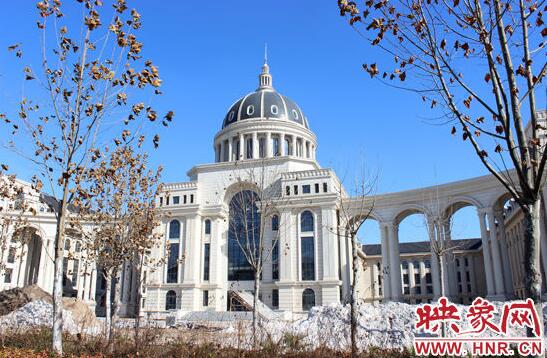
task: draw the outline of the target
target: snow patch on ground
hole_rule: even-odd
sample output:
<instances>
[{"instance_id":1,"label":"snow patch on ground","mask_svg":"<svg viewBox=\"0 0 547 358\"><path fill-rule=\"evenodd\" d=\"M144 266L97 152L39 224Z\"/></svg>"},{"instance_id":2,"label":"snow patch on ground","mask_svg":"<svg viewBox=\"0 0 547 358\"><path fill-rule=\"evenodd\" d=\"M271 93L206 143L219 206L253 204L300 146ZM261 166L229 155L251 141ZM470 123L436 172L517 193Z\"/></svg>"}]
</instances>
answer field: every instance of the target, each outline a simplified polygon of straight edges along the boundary
<instances>
[{"instance_id":1,"label":"snow patch on ground","mask_svg":"<svg viewBox=\"0 0 547 358\"><path fill-rule=\"evenodd\" d=\"M6 315L0 317L0 330L10 329L13 330L44 326L52 326L53 305L43 300L36 300L30 302L16 310ZM74 334L79 333L96 334L100 332L99 327L95 326L87 327L83 327L76 322L71 311L63 310L63 329L68 332Z\"/></svg>"}]
</instances>

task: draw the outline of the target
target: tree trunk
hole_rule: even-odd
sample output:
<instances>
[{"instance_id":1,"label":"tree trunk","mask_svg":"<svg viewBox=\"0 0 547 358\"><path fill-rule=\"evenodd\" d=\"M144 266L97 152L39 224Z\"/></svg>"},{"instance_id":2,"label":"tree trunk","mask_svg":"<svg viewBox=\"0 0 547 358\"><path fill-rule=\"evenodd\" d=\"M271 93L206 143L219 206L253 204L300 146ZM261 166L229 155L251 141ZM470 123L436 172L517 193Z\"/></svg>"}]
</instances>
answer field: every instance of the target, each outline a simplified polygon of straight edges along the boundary
<instances>
[{"instance_id":1,"label":"tree trunk","mask_svg":"<svg viewBox=\"0 0 547 358\"><path fill-rule=\"evenodd\" d=\"M57 219L57 227L55 239L54 268L53 297L53 316L52 339L52 350L61 357L63 353L62 341L63 319L62 314L63 306L62 302L63 284L63 268L64 246L64 241L67 201L69 191L67 182L66 181L63 190L63 197L60 203Z\"/></svg>"},{"instance_id":2,"label":"tree trunk","mask_svg":"<svg viewBox=\"0 0 547 358\"><path fill-rule=\"evenodd\" d=\"M139 263L136 269L136 275L137 289L135 301L136 306L135 307L135 314L136 312L135 321L135 354L139 355L138 354L139 348L140 316L142 295L141 291L142 287L141 277L141 273L143 265L142 262L144 255L143 255L137 259Z\"/></svg>"},{"instance_id":3,"label":"tree trunk","mask_svg":"<svg viewBox=\"0 0 547 358\"><path fill-rule=\"evenodd\" d=\"M111 295L112 273L112 269L108 269L104 271L104 278L106 282L105 299L105 335L109 346L110 344L111 330L112 326L111 322L112 316L112 309L111 311L112 303Z\"/></svg>"},{"instance_id":4,"label":"tree trunk","mask_svg":"<svg viewBox=\"0 0 547 358\"><path fill-rule=\"evenodd\" d=\"M439 253L441 254L436 254L438 255L440 283L440 291L441 297L446 297L445 289L444 270L444 253ZM444 321L441 324L441 336L444 337L446 336L446 329Z\"/></svg>"},{"instance_id":5,"label":"tree trunk","mask_svg":"<svg viewBox=\"0 0 547 358\"><path fill-rule=\"evenodd\" d=\"M535 305L540 321L540 326L543 332L543 319L541 297L541 284L540 255L540 238L541 222L540 218L541 212L541 200L539 197L530 205L521 207L524 213L524 249L525 285L526 297L532 299ZM534 337L533 329L528 329L527 332L528 337Z\"/></svg>"},{"instance_id":6,"label":"tree trunk","mask_svg":"<svg viewBox=\"0 0 547 358\"><path fill-rule=\"evenodd\" d=\"M257 345L257 330L258 326L257 313L257 309L259 293L260 279L260 274L258 270L255 271L254 284L253 304L252 319L252 327L253 345L256 349Z\"/></svg>"},{"instance_id":7,"label":"tree trunk","mask_svg":"<svg viewBox=\"0 0 547 358\"><path fill-rule=\"evenodd\" d=\"M357 241L355 232L351 234L352 252L352 262L353 280L351 286L350 309L350 329L351 351L351 356L355 358L358 354L357 343L357 324L358 316L357 307L358 296L357 298L358 290L359 264Z\"/></svg>"},{"instance_id":8,"label":"tree trunk","mask_svg":"<svg viewBox=\"0 0 547 358\"><path fill-rule=\"evenodd\" d=\"M111 322L111 325L109 341L111 350L113 350L113 341L115 332L115 328L119 314L121 302L121 288L122 284L120 278L120 271L117 267L114 271L114 282L115 282L113 306ZM123 266L124 266L122 263L122 270L124 269Z\"/></svg>"}]
</instances>

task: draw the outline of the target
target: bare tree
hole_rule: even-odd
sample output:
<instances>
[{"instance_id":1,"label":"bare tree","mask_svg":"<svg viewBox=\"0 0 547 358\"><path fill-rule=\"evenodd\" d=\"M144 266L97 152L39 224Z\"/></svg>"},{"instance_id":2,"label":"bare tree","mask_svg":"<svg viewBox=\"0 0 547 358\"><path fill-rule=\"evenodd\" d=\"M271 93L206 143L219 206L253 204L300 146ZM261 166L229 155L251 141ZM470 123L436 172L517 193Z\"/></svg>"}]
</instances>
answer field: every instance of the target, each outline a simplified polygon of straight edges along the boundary
<instances>
[{"instance_id":1,"label":"bare tree","mask_svg":"<svg viewBox=\"0 0 547 358\"><path fill-rule=\"evenodd\" d=\"M351 291L349 299L350 311L350 332L351 352L352 358L358 355L357 341L359 294L358 289L362 269L365 265L364 259L360 258L360 252L362 251L357 234L364 223L369 219L374 208L374 202L372 195L375 193L378 179L376 175L372 176L366 174L363 166L360 173L355 179L354 183L350 188L349 192L345 190L341 180L338 184L338 201L337 205L338 209L338 226L336 229L351 243L352 275L350 283L350 289Z\"/></svg>"},{"instance_id":2,"label":"bare tree","mask_svg":"<svg viewBox=\"0 0 547 358\"><path fill-rule=\"evenodd\" d=\"M461 131L463 140L469 142L482 164L508 191L523 211L525 223L524 243L525 249L526 296L534 301L541 313L541 276L539 262L541 194L545 181L545 168L547 161L547 147L541 139L547 132L546 124L540 120L536 94L547 72L547 63L544 56L545 39L547 32L542 16L545 9L543 1L505 0L480 1L476 0L397 0L393 1L373 0L362 2L362 12L356 2L337 0L342 15L349 17L350 24L373 46L387 54L386 60L393 59L393 68L382 72L376 62L363 65L364 69L373 77L398 81L397 87L407 88L421 95L423 100L433 108L439 106L443 116L455 124L450 132L454 135Z\"/></svg>"},{"instance_id":3,"label":"bare tree","mask_svg":"<svg viewBox=\"0 0 547 358\"><path fill-rule=\"evenodd\" d=\"M27 88L35 83L47 104L40 106L42 99L35 101L25 98L21 100L17 121L1 116L5 123L11 128L14 140L7 145L34 163L37 173L33 180L36 186L42 186L42 179L46 180L48 192L60 200L56 209L57 227L54 244L53 330L52 347L57 354L62 354L62 296L63 250L69 205L77 205L76 198L82 189L80 185L85 171L93 167L109 146L130 142L148 130L146 123L158 120L158 114L153 108L138 100L133 105L127 104L134 88L142 92L149 87L156 94L160 94L159 88L161 81L157 67L151 61L142 59L142 43L136 38L141 25L141 16L135 9L129 10L124 0L108 1L112 6L105 8L101 0L81 0L73 4L63 4L58 0L44 0L36 3L38 14L38 27L41 37L42 58L36 72L31 64L24 66L24 76ZM28 154L24 148L18 148L15 143L25 143L15 139L21 133L29 137L34 150ZM24 57L22 49L19 44L9 47L19 58ZM165 126L172 120L173 113L169 111L162 122ZM74 15L82 17L72 29ZM158 146L159 136L155 135L153 139L154 146Z\"/></svg>"},{"instance_id":4,"label":"bare tree","mask_svg":"<svg viewBox=\"0 0 547 358\"><path fill-rule=\"evenodd\" d=\"M119 146L94 168L86 173L86 191L82 192L81 207L85 209L86 218L92 225L87 240L89 259L96 260L104 275L106 282L106 332L111 349L115 322L119 315L121 291L120 272L127 264L136 263L137 273L153 261L146 253L160 244L160 237L155 230L159 225L159 210L156 206L156 197L160 189L160 178L161 168L156 171L147 169L147 155L136 153L131 146ZM111 293L112 282L115 283L114 302Z\"/></svg>"},{"instance_id":5,"label":"bare tree","mask_svg":"<svg viewBox=\"0 0 547 358\"><path fill-rule=\"evenodd\" d=\"M250 268L252 275L254 289L253 294L252 327L253 344L257 346L258 342L257 332L258 326L257 308L259 297L261 278L265 265L270 263L275 250L277 250L279 260L279 245L280 227L289 225L279 220L279 209L284 207L289 199L283 196L279 177L272 168L269 160L263 159L258 165L248 169L240 168L236 161L234 170L229 179L229 187L232 194L229 210L229 226L230 236L229 240L234 240L237 244ZM274 217L278 217L278 229L267 231L269 224Z\"/></svg>"}]
</instances>

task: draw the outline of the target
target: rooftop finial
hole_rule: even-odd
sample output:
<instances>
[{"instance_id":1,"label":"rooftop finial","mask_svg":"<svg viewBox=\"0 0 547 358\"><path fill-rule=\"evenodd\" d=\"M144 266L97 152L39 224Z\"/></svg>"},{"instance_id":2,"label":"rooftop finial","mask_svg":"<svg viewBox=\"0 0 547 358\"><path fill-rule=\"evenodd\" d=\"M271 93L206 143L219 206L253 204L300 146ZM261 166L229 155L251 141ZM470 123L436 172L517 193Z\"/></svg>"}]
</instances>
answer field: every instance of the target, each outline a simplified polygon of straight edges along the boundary
<instances>
[{"instance_id":1,"label":"rooftop finial","mask_svg":"<svg viewBox=\"0 0 547 358\"><path fill-rule=\"evenodd\" d=\"M272 88L272 77L269 72L269 69L267 53L267 45L265 42L264 53L264 63L262 67L262 71L260 75L259 76L259 89Z\"/></svg>"}]
</instances>

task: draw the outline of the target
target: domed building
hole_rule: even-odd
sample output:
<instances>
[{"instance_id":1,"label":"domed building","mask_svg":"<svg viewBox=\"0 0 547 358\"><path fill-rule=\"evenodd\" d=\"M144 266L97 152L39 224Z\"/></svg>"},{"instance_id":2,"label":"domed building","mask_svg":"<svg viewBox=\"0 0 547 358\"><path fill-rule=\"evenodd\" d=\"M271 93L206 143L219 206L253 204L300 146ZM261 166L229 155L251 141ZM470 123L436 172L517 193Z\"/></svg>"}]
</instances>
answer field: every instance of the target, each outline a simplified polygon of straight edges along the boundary
<instances>
[{"instance_id":1,"label":"domed building","mask_svg":"<svg viewBox=\"0 0 547 358\"><path fill-rule=\"evenodd\" d=\"M333 172L320 167L316 160L317 140L303 111L294 101L274 89L268 64L264 63L259 78L259 84L256 90L235 101L229 108L213 141L215 163L194 166L188 173L190 181L166 184L160 203L169 216L163 224L167 244L152 255L160 257L164 252L168 260L162 269L150 274L146 287L144 311L159 312L175 309L186 311L241 309L253 288L253 269L247 257L249 253L234 227L242 227L236 211L247 204L238 201L249 193L259 198L254 204L256 215L262 217L253 229L257 231L249 242L263 241L264 259L259 297L264 304L274 309L293 312L304 311L315 305L339 302L347 275L340 267L345 268L347 260L346 249L336 234L336 206L340 184Z\"/></svg>"},{"instance_id":2,"label":"domed building","mask_svg":"<svg viewBox=\"0 0 547 358\"><path fill-rule=\"evenodd\" d=\"M249 309L252 305L255 275L260 278L259 294L261 315L267 318L281 317L275 313L302 313L314 306L348 301L353 274L350 239L346 229L348 223L361 221L364 215L378 224L380 243L363 245L358 249L359 263L357 286L359 300L369 302L401 301L420 304L440 297L444 281L444 294L455 302L470 303L478 296L496 300L524 296L523 233L524 217L501 184L489 175L428 187L365 197L349 197L333 170L322 168L316 160L317 139L302 109L293 101L274 89L266 62L262 68L257 89L234 102L229 108L213 141L214 161L191 168L188 172L189 181L165 184L157 200L164 213L160 232L162 244L149 253L150 264L138 279L135 266L129 261L120 269L121 315L133 316L137 313L165 317L172 314ZM22 190L14 200L0 199L0 218L21 215L18 209L28 204L37 213L27 218L24 226L8 233L12 237L0 254L0 291L35 284L51 293L53 288L53 246L56 230L55 211L58 206L56 199L33 189L32 184L17 180ZM82 299L100 315L104 315L106 282L98 265L88 259L79 232L66 232L63 284L63 295ZM465 207L475 207L480 238L452 238L451 222L455 213ZM413 242L399 238L401 222L415 213L423 214L428 235ZM540 251L543 280L542 291L547 294L547 232L542 230ZM441 253L431 244L439 240L452 246ZM547 111L540 112L541 123L547 123ZM547 227L547 215L542 215L542 227ZM547 197L547 184L542 194Z\"/></svg>"}]
</instances>

